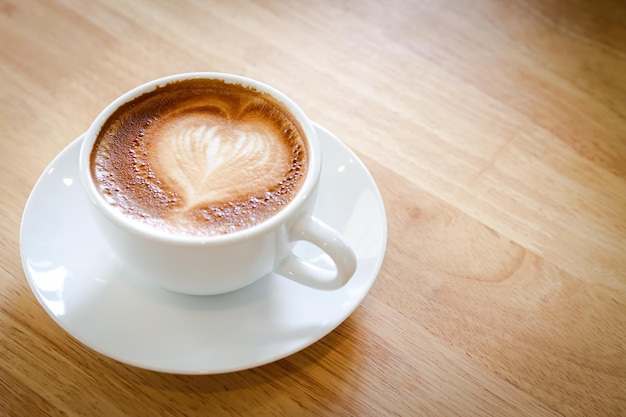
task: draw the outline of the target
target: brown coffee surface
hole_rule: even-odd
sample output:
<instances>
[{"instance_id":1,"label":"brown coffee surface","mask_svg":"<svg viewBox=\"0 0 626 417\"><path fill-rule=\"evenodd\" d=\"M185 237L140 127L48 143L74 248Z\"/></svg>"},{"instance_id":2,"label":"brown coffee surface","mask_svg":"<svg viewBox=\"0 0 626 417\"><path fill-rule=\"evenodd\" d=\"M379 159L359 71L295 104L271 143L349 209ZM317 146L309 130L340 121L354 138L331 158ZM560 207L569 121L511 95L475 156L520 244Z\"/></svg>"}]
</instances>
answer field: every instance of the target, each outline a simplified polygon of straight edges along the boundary
<instances>
[{"instance_id":1,"label":"brown coffee surface","mask_svg":"<svg viewBox=\"0 0 626 417\"><path fill-rule=\"evenodd\" d=\"M91 171L97 187L107 202L129 216L171 233L198 236L225 234L251 227L271 217L292 200L299 190L306 174L307 148L301 127L285 107L265 93L236 84L229 84L219 80L191 79L172 83L142 95L120 107L103 125L91 153Z\"/></svg>"}]
</instances>

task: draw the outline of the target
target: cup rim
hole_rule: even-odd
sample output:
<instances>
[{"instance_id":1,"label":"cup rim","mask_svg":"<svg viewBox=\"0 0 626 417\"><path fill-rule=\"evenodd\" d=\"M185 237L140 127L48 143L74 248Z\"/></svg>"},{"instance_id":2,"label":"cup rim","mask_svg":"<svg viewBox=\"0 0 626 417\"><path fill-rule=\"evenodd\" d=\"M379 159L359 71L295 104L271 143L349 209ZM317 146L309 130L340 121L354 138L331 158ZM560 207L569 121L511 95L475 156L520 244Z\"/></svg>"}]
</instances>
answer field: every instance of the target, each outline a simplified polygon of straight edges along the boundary
<instances>
[{"instance_id":1,"label":"cup rim","mask_svg":"<svg viewBox=\"0 0 626 417\"><path fill-rule=\"evenodd\" d=\"M127 231L151 240L182 245L201 245L222 244L244 240L270 232L294 216L314 192L321 170L321 164L319 140L311 121L297 104L282 92L258 80L235 74L220 72L190 72L166 76L142 84L126 92L107 105L92 122L83 137L79 155L79 170L83 186L88 196L97 209L110 220ZM91 151L102 125L121 105L155 89L170 83L189 79L219 79L228 83L244 85L269 94L283 104L296 118L304 132L308 153L307 174L300 189L291 201L277 213L264 221L251 227L225 234L199 236L168 233L126 215L107 202L97 189L91 174L90 161Z\"/></svg>"}]
</instances>

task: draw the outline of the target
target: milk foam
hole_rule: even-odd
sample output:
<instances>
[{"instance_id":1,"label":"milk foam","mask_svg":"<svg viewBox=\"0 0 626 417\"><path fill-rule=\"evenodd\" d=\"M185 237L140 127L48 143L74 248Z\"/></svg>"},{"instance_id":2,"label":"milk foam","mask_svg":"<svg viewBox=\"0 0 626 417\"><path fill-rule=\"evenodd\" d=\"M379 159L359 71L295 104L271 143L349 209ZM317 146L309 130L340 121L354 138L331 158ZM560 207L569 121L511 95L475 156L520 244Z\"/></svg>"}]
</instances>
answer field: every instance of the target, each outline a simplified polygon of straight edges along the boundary
<instances>
[{"instance_id":1,"label":"milk foam","mask_svg":"<svg viewBox=\"0 0 626 417\"><path fill-rule=\"evenodd\" d=\"M182 201L183 209L187 209L210 203L233 201L269 190L284 178L292 159L292 150L282 138L281 133L272 124L254 119L233 121L216 115L197 112L161 120L155 128L146 130L145 136L152 145L148 152L153 172L163 181L176 191Z\"/></svg>"}]
</instances>

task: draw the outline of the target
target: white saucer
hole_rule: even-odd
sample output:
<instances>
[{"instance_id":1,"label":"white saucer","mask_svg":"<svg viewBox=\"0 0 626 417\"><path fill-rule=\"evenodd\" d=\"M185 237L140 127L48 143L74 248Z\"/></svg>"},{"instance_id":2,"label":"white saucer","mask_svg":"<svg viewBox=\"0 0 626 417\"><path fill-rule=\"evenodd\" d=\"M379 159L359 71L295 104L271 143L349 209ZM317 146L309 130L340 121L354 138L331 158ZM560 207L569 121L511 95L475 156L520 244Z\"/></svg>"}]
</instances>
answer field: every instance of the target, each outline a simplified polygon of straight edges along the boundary
<instances>
[{"instance_id":1,"label":"white saucer","mask_svg":"<svg viewBox=\"0 0 626 417\"><path fill-rule=\"evenodd\" d=\"M113 359L139 367L158 371L185 374L209 374L242 370L268 363L292 354L316 342L334 329L352 313L361 302L374 282L381 266L386 246L386 216L380 193L370 174L358 158L334 136L317 125L324 158L320 189L315 215L342 232L355 250L358 260L356 275L340 290L328 292L314 290L272 274L241 290L224 295L203 297L180 295L157 288L140 276L130 274L101 239L90 216L78 173L78 154L81 138L76 139L51 162L35 185L24 210L20 239L22 261L27 279L37 299L52 318L72 336L87 346ZM332 265L317 249L307 244L299 244L297 251L303 258L324 266Z\"/></svg>"}]
</instances>

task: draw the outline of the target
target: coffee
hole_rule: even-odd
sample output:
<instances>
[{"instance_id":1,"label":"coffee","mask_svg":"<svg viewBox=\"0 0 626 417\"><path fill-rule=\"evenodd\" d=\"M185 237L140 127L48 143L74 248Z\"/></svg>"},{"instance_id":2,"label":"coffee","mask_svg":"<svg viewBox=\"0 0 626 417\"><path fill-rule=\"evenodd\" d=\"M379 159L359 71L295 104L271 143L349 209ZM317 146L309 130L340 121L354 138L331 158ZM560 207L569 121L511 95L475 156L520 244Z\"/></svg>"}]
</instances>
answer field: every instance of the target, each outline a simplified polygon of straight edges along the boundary
<instances>
[{"instance_id":1,"label":"coffee","mask_svg":"<svg viewBox=\"0 0 626 417\"><path fill-rule=\"evenodd\" d=\"M156 88L121 106L103 124L91 153L90 168L97 188L106 201L126 215L169 233L196 236L208 236L230 233L254 226L270 218L293 199L304 181L307 167L307 143L301 127L288 109L270 95L255 89L214 79L187 79Z\"/></svg>"}]
</instances>

